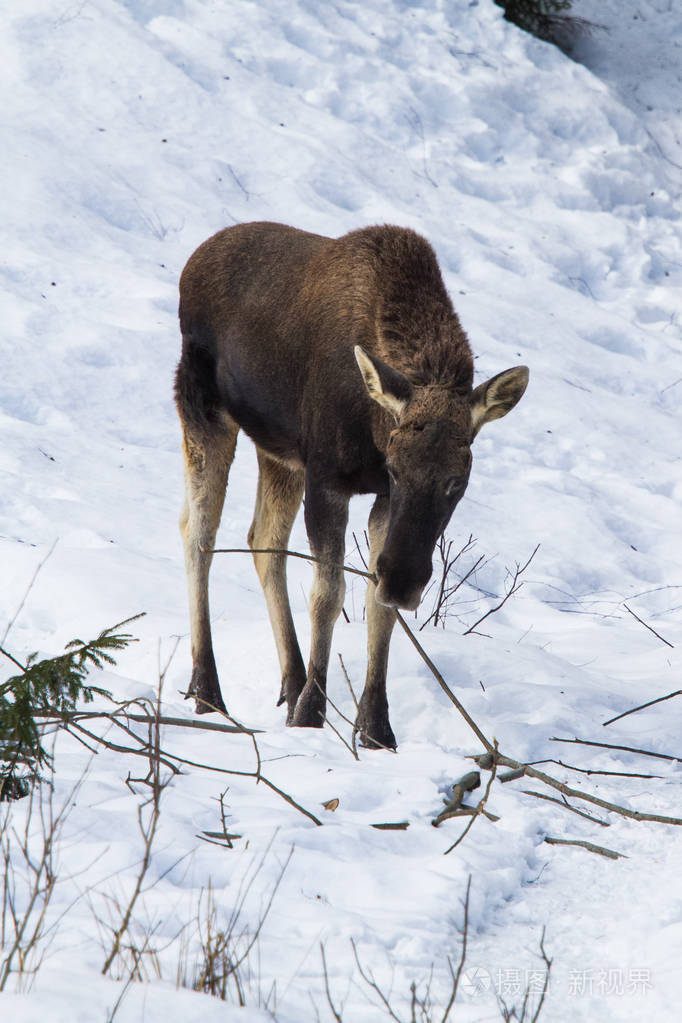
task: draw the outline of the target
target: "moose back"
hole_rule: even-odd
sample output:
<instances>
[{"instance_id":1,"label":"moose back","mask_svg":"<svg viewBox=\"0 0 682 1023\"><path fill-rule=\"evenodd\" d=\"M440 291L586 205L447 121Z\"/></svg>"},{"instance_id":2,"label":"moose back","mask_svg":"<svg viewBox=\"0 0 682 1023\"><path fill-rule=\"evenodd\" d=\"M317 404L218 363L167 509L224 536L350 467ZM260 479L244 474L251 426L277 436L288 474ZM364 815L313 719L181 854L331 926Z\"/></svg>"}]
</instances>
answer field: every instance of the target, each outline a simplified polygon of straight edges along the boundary
<instances>
[{"instance_id":1,"label":"moose back","mask_svg":"<svg viewBox=\"0 0 682 1023\"><path fill-rule=\"evenodd\" d=\"M342 607L345 587L343 563L349 500L354 494L376 494L369 520L370 555L367 600L368 666L356 724L363 745L395 748L396 742L389 720L386 684L388 655L396 608L414 610L431 575L433 550L469 482L472 441L485 422L504 416L522 397L529 377L526 367L511 368L474 387L472 351L445 288L433 249L413 230L392 226L369 227L332 239L274 223L250 223L224 229L201 245L188 261L180 281L181 354L174 393L183 431L185 501L180 521L188 580L193 668L189 690L199 713L224 708L212 645L208 593L209 570L239 429L256 444L259 474L254 514L248 538L265 597L281 667L280 703L287 702L287 724L321 728L325 715L327 671L333 628ZM315 569L310 601L311 645L307 668L298 643L287 596L285 551L301 499Z\"/></svg>"}]
</instances>

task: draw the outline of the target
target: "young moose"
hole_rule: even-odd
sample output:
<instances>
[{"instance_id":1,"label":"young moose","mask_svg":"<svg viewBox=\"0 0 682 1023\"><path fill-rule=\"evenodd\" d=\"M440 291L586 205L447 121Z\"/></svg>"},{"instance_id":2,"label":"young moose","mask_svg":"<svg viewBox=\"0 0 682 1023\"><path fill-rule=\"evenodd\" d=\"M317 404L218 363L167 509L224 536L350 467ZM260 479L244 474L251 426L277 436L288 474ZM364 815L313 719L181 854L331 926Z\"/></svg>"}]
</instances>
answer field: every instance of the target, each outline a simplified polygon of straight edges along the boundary
<instances>
[{"instance_id":1,"label":"young moose","mask_svg":"<svg viewBox=\"0 0 682 1023\"><path fill-rule=\"evenodd\" d=\"M259 475L254 517L247 537L267 603L282 672L280 703L287 701L287 724L320 728L324 720L326 679L333 628L344 599L344 543L350 497L363 493L377 494L369 519L370 573L367 596L368 668L356 724L363 745L395 748L386 695L387 659L396 608L414 610L431 575L434 546L465 491L470 474L472 441L484 423L504 416L522 397L529 377L526 367L512 368L473 388L473 357L428 242L411 230L390 226L368 227L334 240L273 223L251 223L223 230L201 245L188 261L181 278L179 314L184 346L176 377L176 401L183 429L187 496L181 518L188 579L193 667L189 694L195 697L198 713L223 706L212 646L208 594L209 570L239 428L256 443ZM296 636L286 588L286 555L262 551L285 550L302 497L311 552L316 559L311 597L311 649L307 671Z\"/></svg>"}]
</instances>

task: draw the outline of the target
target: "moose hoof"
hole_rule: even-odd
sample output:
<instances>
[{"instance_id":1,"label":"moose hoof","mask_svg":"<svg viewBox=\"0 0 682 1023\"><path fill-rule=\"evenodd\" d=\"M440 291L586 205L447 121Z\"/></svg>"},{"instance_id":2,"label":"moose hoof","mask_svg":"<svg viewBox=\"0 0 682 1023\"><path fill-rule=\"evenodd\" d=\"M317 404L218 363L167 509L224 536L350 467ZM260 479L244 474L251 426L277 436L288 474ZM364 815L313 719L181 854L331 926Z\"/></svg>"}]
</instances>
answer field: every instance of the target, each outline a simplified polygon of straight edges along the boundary
<instances>
[{"instance_id":1,"label":"moose hoof","mask_svg":"<svg viewBox=\"0 0 682 1023\"><path fill-rule=\"evenodd\" d=\"M199 715L217 712L227 713L217 680L213 680L195 671L193 675L185 699L195 699L195 713Z\"/></svg>"},{"instance_id":2,"label":"moose hoof","mask_svg":"<svg viewBox=\"0 0 682 1023\"><path fill-rule=\"evenodd\" d=\"M286 703L288 708L287 719L287 725L292 725L294 712L299 698L305 687L306 681L305 674L289 673L285 673L282 677L280 692L277 702L277 707Z\"/></svg>"},{"instance_id":3,"label":"moose hoof","mask_svg":"<svg viewBox=\"0 0 682 1023\"><path fill-rule=\"evenodd\" d=\"M298 727L323 728L326 710L326 702L317 691L311 695L304 691L300 696L293 711L287 718L287 723Z\"/></svg>"},{"instance_id":4,"label":"moose hoof","mask_svg":"<svg viewBox=\"0 0 682 1023\"><path fill-rule=\"evenodd\" d=\"M208 714L216 712L226 714L228 713L222 698L212 698L214 699L196 698L195 711L196 715Z\"/></svg>"},{"instance_id":5,"label":"moose hoof","mask_svg":"<svg viewBox=\"0 0 682 1023\"><path fill-rule=\"evenodd\" d=\"M355 726L359 739L359 744L363 747L370 750L385 749L395 750L397 747L397 743L388 719L384 721L376 721L369 723L357 721Z\"/></svg>"}]
</instances>

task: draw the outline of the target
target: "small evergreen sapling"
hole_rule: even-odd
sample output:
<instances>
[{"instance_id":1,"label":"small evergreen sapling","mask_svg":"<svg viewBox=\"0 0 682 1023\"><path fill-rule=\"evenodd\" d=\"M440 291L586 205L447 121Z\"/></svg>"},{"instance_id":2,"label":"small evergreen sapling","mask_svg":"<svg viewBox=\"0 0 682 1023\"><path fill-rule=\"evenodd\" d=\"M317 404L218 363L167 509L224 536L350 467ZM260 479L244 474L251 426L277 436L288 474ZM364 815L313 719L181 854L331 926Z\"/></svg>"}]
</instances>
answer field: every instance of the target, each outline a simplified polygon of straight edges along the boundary
<instances>
[{"instance_id":1,"label":"small evergreen sapling","mask_svg":"<svg viewBox=\"0 0 682 1023\"><path fill-rule=\"evenodd\" d=\"M50 766L50 755L42 743L44 728L39 719L44 716L59 717L66 723L80 701L90 703L96 695L112 698L106 690L86 683L89 672L116 663L111 651L122 650L136 640L130 633L117 631L142 616L136 615L100 632L97 638L88 642L76 639L68 643L62 655L38 661L33 653L24 665L0 646L0 652L21 669L21 673L13 676L0 685L0 801L20 798L28 794L33 782L39 778L41 769Z\"/></svg>"}]
</instances>

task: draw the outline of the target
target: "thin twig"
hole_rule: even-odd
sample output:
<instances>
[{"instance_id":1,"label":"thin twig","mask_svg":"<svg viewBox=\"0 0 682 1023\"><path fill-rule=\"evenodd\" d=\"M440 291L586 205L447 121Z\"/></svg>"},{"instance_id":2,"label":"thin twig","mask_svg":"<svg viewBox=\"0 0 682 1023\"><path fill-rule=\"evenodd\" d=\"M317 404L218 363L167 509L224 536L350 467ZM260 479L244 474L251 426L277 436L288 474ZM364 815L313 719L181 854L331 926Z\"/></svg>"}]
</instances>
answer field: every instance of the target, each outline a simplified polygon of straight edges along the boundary
<instances>
[{"instance_id":1,"label":"thin twig","mask_svg":"<svg viewBox=\"0 0 682 1023\"><path fill-rule=\"evenodd\" d=\"M355 541L356 551L366 570L369 571L369 567L366 559L361 548L355 532L352 533L354 543ZM367 534L365 532L365 539L368 547Z\"/></svg>"},{"instance_id":2,"label":"thin twig","mask_svg":"<svg viewBox=\"0 0 682 1023\"><path fill-rule=\"evenodd\" d=\"M432 620L436 628L441 621L444 625L448 612L448 605L455 593L468 579L484 559L484 555L480 556L465 575L458 580L455 584L448 586L448 578L454 566L460 557L471 549L475 542L472 533L466 542L454 557L449 557L454 541L446 539L445 534L441 534L438 544L438 550L441 561L440 581L438 587L438 594L434 602L433 610L429 616L420 626L419 631L422 631Z\"/></svg>"},{"instance_id":3,"label":"thin twig","mask_svg":"<svg viewBox=\"0 0 682 1023\"><path fill-rule=\"evenodd\" d=\"M647 702L624 712L604 722L603 721L603 726L607 726L624 717L635 713L654 705L672 698L682 695L682 689L679 689L659 698Z\"/></svg>"},{"instance_id":4,"label":"thin twig","mask_svg":"<svg viewBox=\"0 0 682 1023\"><path fill-rule=\"evenodd\" d=\"M670 648L674 648L674 645L663 637L634 612L631 609L627 604L623 603L623 607L639 622L656 636L660 640Z\"/></svg>"},{"instance_id":5,"label":"thin twig","mask_svg":"<svg viewBox=\"0 0 682 1023\"><path fill-rule=\"evenodd\" d=\"M517 563L511 583L511 584L504 597L495 607L491 608L472 625L464 631L463 635L473 634L478 626L487 618L501 609L510 598L523 586L523 582L518 582L520 576L524 573L531 563L539 548L540 544L537 544L526 563L522 566Z\"/></svg>"},{"instance_id":6,"label":"thin twig","mask_svg":"<svg viewBox=\"0 0 682 1023\"><path fill-rule=\"evenodd\" d=\"M350 939L354 957L361 977L370 989L374 991L381 1001L388 1015L397 1023L403 1023L394 1011L387 997L374 979L372 972L369 970L365 970L360 962L355 942L353 938Z\"/></svg>"},{"instance_id":7,"label":"thin twig","mask_svg":"<svg viewBox=\"0 0 682 1023\"><path fill-rule=\"evenodd\" d=\"M569 738L551 737L550 741L583 745L595 747L628 752L644 756L661 759L674 762L682 762L682 757L678 757L670 755L617 744L604 743L576 738L571 739Z\"/></svg>"},{"instance_id":8,"label":"thin twig","mask_svg":"<svg viewBox=\"0 0 682 1023\"><path fill-rule=\"evenodd\" d=\"M339 651L338 655L342 670L349 689L357 712L359 708L358 700L355 693L348 673L343 660L341 653Z\"/></svg>"},{"instance_id":9,"label":"thin twig","mask_svg":"<svg viewBox=\"0 0 682 1023\"><path fill-rule=\"evenodd\" d=\"M40 572L53 553L58 542L58 538L55 539L47 553L37 566L19 603L12 618L10 619L0 640L0 643L4 645L12 628L23 608L34 586Z\"/></svg>"},{"instance_id":10,"label":"thin twig","mask_svg":"<svg viewBox=\"0 0 682 1023\"><path fill-rule=\"evenodd\" d=\"M152 852L161 814L161 800L164 792L172 780L173 774L163 778L161 774L161 766L163 759L161 755L159 717L163 679L160 674L155 706L157 711L156 718L150 726L148 745L148 774L141 782L149 787L150 795L138 807L138 825L143 844L143 855L132 893L122 913L118 927L114 930L112 944L101 970L102 975L107 975L115 961L120 957L125 949L122 945L124 936L129 931L137 902L143 891L143 884L152 861ZM133 972L139 973L137 962L133 956ZM145 811L149 806L149 815L145 821Z\"/></svg>"},{"instance_id":11,"label":"thin twig","mask_svg":"<svg viewBox=\"0 0 682 1023\"><path fill-rule=\"evenodd\" d=\"M472 876L469 873L467 884L464 906L464 915L462 931L462 947L459 964L455 975L453 974L451 961L448 956L448 963L453 981L450 997L440 1023L446 1023L452 1007L456 998L461 974L465 963L467 947L468 931L469 900L471 883Z\"/></svg>"},{"instance_id":12,"label":"thin twig","mask_svg":"<svg viewBox=\"0 0 682 1023\"><path fill-rule=\"evenodd\" d=\"M0 644L0 653L2 654L18 667L25 674L28 668L20 662L11 654L7 651Z\"/></svg>"},{"instance_id":13,"label":"thin twig","mask_svg":"<svg viewBox=\"0 0 682 1023\"><path fill-rule=\"evenodd\" d=\"M484 793L476 808L474 813L462 833L454 843L445 851L444 855L448 854L462 842L473 825L477 817L484 813L484 807L488 799L495 776L497 763L493 762L491 773Z\"/></svg>"},{"instance_id":14,"label":"thin twig","mask_svg":"<svg viewBox=\"0 0 682 1023\"><path fill-rule=\"evenodd\" d=\"M540 1015L544 1002L548 988L551 969L553 960L548 957L544 945L545 932L546 928L543 926L540 942L540 949L546 968L545 976L542 993L534 1014L530 1023L536 1023Z\"/></svg>"},{"instance_id":15,"label":"thin twig","mask_svg":"<svg viewBox=\"0 0 682 1023\"><path fill-rule=\"evenodd\" d=\"M531 762L531 766L548 763L557 765L565 769L588 775L589 776L594 775L620 777L626 777L646 779L660 779L662 776L640 773L620 771L603 770L584 768L568 764L560 760L549 758L545 760L535 761Z\"/></svg>"},{"instance_id":16,"label":"thin twig","mask_svg":"<svg viewBox=\"0 0 682 1023\"><path fill-rule=\"evenodd\" d=\"M326 960L324 946L322 942L320 942L320 951L322 960L325 989L328 1004L336 1023L343 1023L342 1017L338 1012L332 1000L329 982L329 978Z\"/></svg>"},{"instance_id":17,"label":"thin twig","mask_svg":"<svg viewBox=\"0 0 682 1023\"><path fill-rule=\"evenodd\" d=\"M318 826L322 826L322 822L313 814L298 803L295 799L272 782L261 773L261 758L254 731L245 727L233 718L228 718L232 726L210 724L211 730L241 733L250 739L253 745L256 758L256 770L250 771L222 768L188 759L159 748L158 755L160 763L175 774L181 773L178 765L182 764L214 772L252 778L258 783L262 783ZM109 715L98 712L97 717L107 717L134 737L141 745L140 749L119 745L89 730L77 720L82 715L76 715L68 720L70 725L101 745L116 752L128 753L149 758L150 752L149 742L126 728L122 721L117 720L117 714ZM159 726L167 722L184 726L189 723L184 719L165 719L161 714L154 718L150 715L127 715L151 726Z\"/></svg>"},{"instance_id":18,"label":"thin twig","mask_svg":"<svg viewBox=\"0 0 682 1023\"><path fill-rule=\"evenodd\" d=\"M327 724L342 743L349 751L356 761L360 760L357 750L355 740L355 730L354 723L349 720L338 708L322 688L318 680L316 681L317 687L325 699L342 719L352 727L352 746L331 721L326 713L323 716L323 721Z\"/></svg>"},{"instance_id":19,"label":"thin twig","mask_svg":"<svg viewBox=\"0 0 682 1023\"><path fill-rule=\"evenodd\" d=\"M482 744L491 754L494 750L494 746L485 736L447 684L442 675L428 656L400 613L396 610L396 619L434 676L441 688L462 716Z\"/></svg>"},{"instance_id":20,"label":"thin twig","mask_svg":"<svg viewBox=\"0 0 682 1023\"><path fill-rule=\"evenodd\" d=\"M279 548L252 548L212 549L201 548L204 553L217 554L225 553L230 554L238 553L249 554L263 554L282 555L296 558L310 562L342 569L343 571L376 581L375 576L371 573L357 569L347 565L319 558L312 555Z\"/></svg>"},{"instance_id":21,"label":"thin twig","mask_svg":"<svg viewBox=\"0 0 682 1023\"><path fill-rule=\"evenodd\" d=\"M149 757L150 753L147 742L140 737L136 737L141 744L141 749L136 749L114 743L110 740L87 729L84 726L71 722L71 728L75 728L102 746L114 752L135 755L145 758ZM177 767L173 764L162 754L160 762L175 774L181 773Z\"/></svg>"},{"instance_id":22,"label":"thin twig","mask_svg":"<svg viewBox=\"0 0 682 1023\"><path fill-rule=\"evenodd\" d=\"M318 826L324 825L317 817L298 803L287 793L282 790L262 774L259 775L257 771L243 771L218 767L184 758L176 754L169 754L176 762L212 772L252 778L268 787L279 795L283 799Z\"/></svg>"},{"instance_id":23,"label":"thin twig","mask_svg":"<svg viewBox=\"0 0 682 1023\"><path fill-rule=\"evenodd\" d=\"M552 802L587 819L600 825L606 827L610 827L610 822L604 820L587 813L569 804L565 797L560 799L532 790L522 790L523 793L539 799Z\"/></svg>"}]
</instances>

